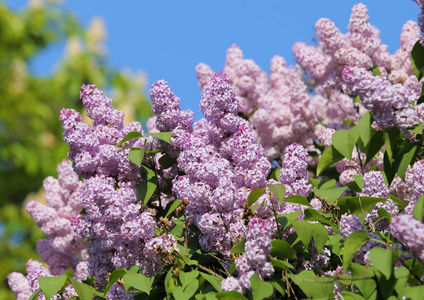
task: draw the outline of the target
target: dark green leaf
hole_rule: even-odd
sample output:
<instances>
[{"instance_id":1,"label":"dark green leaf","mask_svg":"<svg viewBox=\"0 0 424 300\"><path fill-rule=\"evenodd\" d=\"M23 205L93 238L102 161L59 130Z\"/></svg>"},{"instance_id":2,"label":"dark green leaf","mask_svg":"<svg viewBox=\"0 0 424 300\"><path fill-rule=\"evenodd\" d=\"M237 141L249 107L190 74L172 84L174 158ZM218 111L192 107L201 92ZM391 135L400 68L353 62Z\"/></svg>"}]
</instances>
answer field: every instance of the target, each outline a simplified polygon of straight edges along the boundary
<instances>
[{"instance_id":1,"label":"dark green leaf","mask_svg":"<svg viewBox=\"0 0 424 300\"><path fill-rule=\"evenodd\" d=\"M319 212L314 209L306 209L304 212L304 220L309 221L317 221L323 224L333 227L333 231L337 231L337 226L332 222L328 220Z\"/></svg>"},{"instance_id":2,"label":"dark green leaf","mask_svg":"<svg viewBox=\"0 0 424 300\"><path fill-rule=\"evenodd\" d=\"M411 52L411 61L415 75L419 81L421 79L424 73L424 48L421 44L420 41L417 41L414 46Z\"/></svg>"},{"instance_id":3,"label":"dark green leaf","mask_svg":"<svg viewBox=\"0 0 424 300\"><path fill-rule=\"evenodd\" d=\"M38 280L41 289L46 299L50 299L51 298L63 288L64 288L68 278L66 274L62 274L62 275L55 277L40 277Z\"/></svg>"},{"instance_id":4,"label":"dark green leaf","mask_svg":"<svg viewBox=\"0 0 424 300\"><path fill-rule=\"evenodd\" d=\"M402 208L404 208L408 205L400 199L394 195L393 194L389 194L390 199L394 202L397 203L395 204L401 207Z\"/></svg>"},{"instance_id":5,"label":"dark green leaf","mask_svg":"<svg viewBox=\"0 0 424 300\"><path fill-rule=\"evenodd\" d=\"M217 293L216 296L218 299L227 300L250 300L238 292L236 291L228 291L226 292Z\"/></svg>"},{"instance_id":6,"label":"dark green leaf","mask_svg":"<svg viewBox=\"0 0 424 300\"><path fill-rule=\"evenodd\" d=\"M243 254L245 252L245 248L246 238L244 238L235 245L231 248L230 253L233 254Z\"/></svg>"},{"instance_id":7,"label":"dark green leaf","mask_svg":"<svg viewBox=\"0 0 424 300\"><path fill-rule=\"evenodd\" d=\"M278 282L273 280L273 281L270 282L273 286L280 294L281 296L285 296L286 293L282 285L283 283Z\"/></svg>"},{"instance_id":8,"label":"dark green leaf","mask_svg":"<svg viewBox=\"0 0 424 300\"><path fill-rule=\"evenodd\" d=\"M343 254L343 269L347 271L352 260L354 256L362 245L370 239L370 238L367 232L363 230L359 230L355 231L347 237L344 243L344 246L342 254Z\"/></svg>"},{"instance_id":9,"label":"dark green leaf","mask_svg":"<svg viewBox=\"0 0 424 300\"><path fill-rule=\"evenodd\" d=\"M332 144L337 151L345 157L349 159L350 160L352 159L352 155L353 149L359 137L359 133L356 127L352 127L352 128L348 130L342 129L335 132L332 136Z\"/></svg>"},{"instance_id":10,"label":"dark green leaf","mask_svg":"<svg viewBox=\"0 0 424 300\"><path fill-rule=\"evenodd\" d=\"M130 131L125 137L119 141L116 145L118 147L124 143L130 140L138 138L142 138L143 136L140 132L134 131Z\"/></svg>"},{"instance_id":11,"label":"dark green leaf","mask_svg":"<svg viewBox=\"0 0 424 300\"><path fill-rule=\"evenodd\" d=\"M269 179L273 179L279 182L280 180L280 175L279 175L281 171L281 169L283 168L279 167L275 169L271 172L271 173L269 177Z\"/></svg>"},{"instance_id":12,"label":"dark green leaf","mask_svg":"<svg viewBox=\"0 0 424 300\"><path fill-rule=\"evenodd\" d=\"M364 165L368 164L371 160L380 150L384 144L384 132L382 131L376 131L372 136L368 145L366 153L366 159Z\"/></svg>"},{"instance_id":13,"label":"dark green leaf","mask_svg":"<svg viewBox=\"0 0 424 300\"><path fill-rule=\"evenodd\" d=\"M196 279L194 280L184 288L183 288L180 286L176 286L176 287L172 289L172 295L173 295L175 299L182 300L188 300L192 297L193 297L197 290L199 286L199 281Z\"/></svg>"},{"instance_id":14,"label":"dark green leaf","mask_svg":"<svg viewBox=\"0 0 424 300\"><path fill-rule=\"evenodd\" d=\"M311 205L307 199L306 197L295 195L294 195L287 197L283 202L290 203L298 204L306 206L311 207Z\"/></svg>"},{"instance_id":15,"label":"dark green leaf","mask_svg":"<svg viewBox=\"0 0 424 300\"><path fill-rule=\"evenodd\" d=\"M212 285L217 292L221 292L221 285L223 278L220 276L214 276L201 272L200 271L200 275L207 281Z\"/></svg>"},{"instance_id":16,"label":"dark green leaf","mask_svg":"<svg viewBox=\"0 0 424 300\"><path fill-rule=\"evenodd\" d=\"M418 148L416 145L414 145L411 150L404 154L400 163L397 173L402 180L405 180L405 175L408 167L412 162Z\"/></svg>"},{"instance_id":17,"label":"dark green leaf","mask_svg":"<svg viewBox=\"0 0 424 300\"><path fill-rule=\"evenodd\" d=\"M137 273L128 273L123 276L123 280L125 284L125 288L127 291L132 287L136 289L149 295L152 288L153 280L154 282L154 277L148 277L144 275Z\"/></svg>"},{"instance_id":18,"label":"dark green leaf","mask_svg":"<svg viewBox=\"0 0 424 300\"><path fill-rule=\"evenodd\" d=\"M333 164L338 161L342 160L344 157L341 153L336 150L333 145L331 145L325 149L318 163L317 168L317 176L321 175L321 173Z\"/></svg>"},{"instance_id":19,"label":"dark green leaf","mask_svg":"<svg viewBox=\"0 0 424 300\"><path fill-rule=\"evenodd\" d=\"M413 214L414 218L420 221L422 221L423 217L424 201L424 195L421 195L418 199L413 209Z\"/></svg>"},{"instance_id":20,"label":"dark green leaf","mask_svg":"<svg viewBox=\"0 0 424 300\"><path fill-rule=\"evenodd\" d=\"M250 283L251 283L253 299L257 300L261 300L270 297L273 293L273 289L272 285L268 282L264 282L260 279L258 274L254 273L250 278Z\"/></svg>"},{"instance_id":21,"label":"dark green leaf","mask_svg":"<svg viewBox=\"0 0 424 300\"><path fill-rule=\"evenodd\" d=\"M380 202L385 202L388 200L384 198L368 197L348 197L350 196L341 198L337 201L337 205L340 209L339 213L341 214L349 212L349 213L354 214L362 213L370 211L375 205L376 204Z\"/></svg>"},{"instance_id":22,"label":"dark green leaf","mask_svg":"<svg viewBox=\"0 0 424 300\"><path fill-rule=\"evenodd\" d=\"M297 259L296 254L295 252L290 245L290 244L285 241L281 240L273 240L271 249L270 253L273 257L274 256L278 257L282 259Z\"/></svg>"},{"instance_id":23,"label":"dark green leaf","mask_svg":"<svg viewBox=\"0 0 424 300\"><path fill-rule=\"evenodd\" d=\"M167 169L171 167L177 163L177 159L175 158L170 157L167 153L159 158L159 163L163 169Z\"/></svg>"},{"instance_id":24,"label":"dark green leaf","mask_svg":"<svg viewBox=\"0 0 424 300\"><path fill-rule=\"evenodd\" d=\"M264 188L255 188L257 189L253 189L249 194L248 199L248 205L250 206L252 205L265 193L266 189Z\"/></svg>"},{"instance_id":25,"label":"dark green leaf","mask_svg":"<svg viewBox=\"0 0 424 300\"><path fill-rule=\"evenodd\" d=\"M371 295L373 294L377 287L377 285L374 279L363 279L361 280L355 280L354 283L361 293L366 299L370 299ZM374 270L372 267L368 266L364 266L357 263L352 263L350 267L351 268L352 276L355 278L367 277L372 278L374 275Z\"/></svg>"},{"instance_id":26,"label":"dark green leaf","mask_svg":"<svg viewBox=\"0 0 424 300\"><path fill-rule=\"evenodd\" d=\"M284 198L285 194L285 188L284 184L268 184L267 186L270 191L276 196L279 201L280 205L281 204Z\"/></svg>"},{"instance_id":27,"label":"dark green leaf","mask_svg":"<svg viewBox=\"0 0 424 300\"><path fill-rule=\"evenodd\" d=\"M170 143L171 138L172 134L172 132L161 132L157 133L146 133L146 134L154 137L164 141L168 143Z\"/></svg>"},{"instance_id":28,"label":"dark green leaf","mask_svg":"<svg viewBox=\"0 0 424 300\"><path fill-rule=\"evenodd\" d=\"M404 290L407 284L410 274L409 270L405 267L403 266L399 266L401 267L397 267L394 271L395 278L397 279L395 287L395 289L399 296L404 294Z\"/></svg>"},{"instance_id":29,"label":"dark green leaf","mask_svg":"<svg viewBox=\"0 0 424 300\"><path fill-rule=\"evenodd\" d=\"M383 208L379 208L377 212L380 218L384 218L389 220L390 221L391 221L391 217L392 217L390 213L386 210Z\"/></svg>"},{"instance_id":30,"label":"dark green leaf","mask_svg":"<svg viewBox=\"0 0 424 300\"><path fill-rule=\"evenodd\" d=\"M172 213L174 212L176 208L180 205L180 201L177 199L175 200L174 200L169 203L168 202L167 208L168 210L165 216L166 217L167 217Z\"/></svg>"}]
</instances>

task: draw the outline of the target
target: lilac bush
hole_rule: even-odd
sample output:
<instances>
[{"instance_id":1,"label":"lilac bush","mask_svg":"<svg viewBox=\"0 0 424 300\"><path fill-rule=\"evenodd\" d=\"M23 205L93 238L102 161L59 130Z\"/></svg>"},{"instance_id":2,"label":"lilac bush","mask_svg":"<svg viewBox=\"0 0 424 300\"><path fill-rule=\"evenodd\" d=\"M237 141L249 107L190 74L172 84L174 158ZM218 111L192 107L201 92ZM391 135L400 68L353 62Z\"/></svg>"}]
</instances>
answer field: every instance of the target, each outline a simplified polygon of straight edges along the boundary
<instances>
[{"instance_id":1,"label":"lilac bush","mask_svg":"<svg viewBox=\"0 0 424 300\"><path fill-rule=\"evenodd\" d=\"M155 81L150 90L154 117L147 122L148 133L138 121L124 125L122 112L113 108L112 101L93 85L83 85L80 96L90 123L86 123L79 112L65 108L60 113L65 141L69 147L68 159L58 165L58 179L49 176L44 183L47 205L32 200L26 209L47 237L36 244L43 262L31 260L27 263L27 275L12 272L7 279L17 299L93 299L143 299L147 298L186 299L418 299L424 283L423 231L424 201L423 106L421 96L424 61L424 52L417 23L409 20L402 29L400 48L392 55L380 40L378 29L370 24L366 5L358 4L353 7L347 33L343 34L330 19L320 19L315 25L320 44L312 47L298 41L292 48L299 64L289 67L281 56L272 57L269 75L250 59L245 59L239 47L234 45L228 49L224 70L216 73L204 63L197 65L196 72L202 92L200 108L205 117L195 122L193 111L181 109L179 99L164 80ZM418 23L422 28L422 12Z\"/></svg>"}]
</instances>

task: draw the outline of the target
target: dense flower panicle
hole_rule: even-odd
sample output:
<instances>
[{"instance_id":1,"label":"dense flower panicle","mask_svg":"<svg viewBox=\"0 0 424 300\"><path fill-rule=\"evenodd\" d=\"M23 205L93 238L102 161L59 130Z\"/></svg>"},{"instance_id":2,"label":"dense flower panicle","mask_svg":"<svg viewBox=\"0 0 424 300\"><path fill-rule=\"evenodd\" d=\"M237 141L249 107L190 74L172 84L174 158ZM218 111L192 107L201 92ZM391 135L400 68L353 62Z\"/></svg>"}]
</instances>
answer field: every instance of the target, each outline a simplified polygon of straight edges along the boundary
<instances>
[{"instance_id":1,"label":"dense flower panicle","mask_svg":"<svg viewBox=\"0 0 424 300\"><path fill-rule=\"evenodd\" d=\"M134 299L134 296L130 293L126 291L122 285L118 283L114 283L110 288L110 289L107 294L106 297L107 300L119 299L122 300L130 300Z\"/></svg>"},{"instance_id":2,"label":"dense flower panicle","mask_svg":"<svg viewBox=\"0 0 424 300\"><path fill-rule=\"evenodd\" d=\"M250 289L250 284L249 279L255 272L262 278L271 276L274 271L273 266L267 261L267 257L271 249L271 222L269 221L258 218L251 218L248 225L248 229L246 237L245 249L245 253L236 260L236 268L238 271L238 278L230 277L222 282L221 287L224 291L235 290L241 292L245 289Z\"/></svg>"},{"instance_id":3,"label":"dense flower panicle","mask_svg":"<svg viewBox=\"0 0 424 300\"><path fill-rule=\"evenodd\" d=\"M415 2L420 6L421 10L420 14L418 16L418 22L420 29L421 33L421 37L423 37L424 35L424 1L420 0L412 0Z\"/></svg>"},{"instance_id":4,"label":"dense flower panicle","mask_svg":"<svg viewBox=\"0 0 424 300\"><path fill-rule=\"evenodd\" d=\"M388 220L379 216L378 211L379 209L383 209L387 211L390 215L394 216L398 214L399 210L396 205L389 197L389 188L385 185L383 177L381 173L377 171L371 171L363 175L364 184L362 190L362 195L366 196L383 198L388 199L384 202L380 202L375 205L370 211L366 213L365 219L369 226L373 227L377 230L381 232L387 231L389 224Z\"/></svg>"},{"instance_id":5,"label":"dense flower panicle","mask_svg":"<svg viewBox=\"0 0 424 300\"><path fill-rule=\"evenodd\" d=\"M38 202L32 201L27 204L26 209L37 225L46 235L48 239L42 239L37 242L37 251L41 254L42 260L49 265L50 272L54 275L60 275L68 269L76 270L76 266L83 261L79 257L82 252L86 250L86 245L73 229L71 223L71 219L78 215L82 208L79 198L82 184L79 180L77 175L72 169L71 163L65 160L58 165L58 179L51 177L44 179L44 188L48 206ZM84 274L76 274L77 277L84 277Z\"/></svg>"},{"instance_id":6,"label":"dense flower panicle","mask_svg":"<svg viewBox=\"0 0 424 300\"><path fill-rule=\"evenodd\" d=\"M16 298L16 300L25 300L29 299L32 294L32 290L30 285L27 279L23 274L17 272L13 272L8 275L8 282L9 286L14 293Z\"/></svg>"},{"instance_id":7,"label":"dense flower panicle","mask_svg":"<svg viewBox=\"0 0 424 300\"><path fill-rule=\"evenodd\" d=\"M217 73L204 85L202 94L201 109L205 113L205 118L198 121L194 126L192 133L184 135L177 161L178 167L185 175L178 176L173 181L173 190L179 198L190 202L186 209L186 218L201 230L200 242L201 246L209 251L218 251L228 256L232 244L246 232L243 219L243 205L246 201L250 190L257 187L264 187L271 165L265 157L263 148L255 142L253 131L249 123L237 116L239 104L235 96L234 88L227 74Z\"/></svg>"},{"instance_id":8,"label":"dense flower panicle","mask_svg":"<svg viewBox=\"0 0 424 300\"><path fill-rule=\"evenodd\" d=\"M400 130L405 130L413 127L419 123L417 115L409 102L411 99L405 97L405 86L398 84L392 85L388 80L381 76L375 76L370 72L365 69L352 66L346 66L343 72L343 78L353 93L359 95L362 103L364 107L375 112L374 119L381 128L387 128L393 126L397 126ZM419 94L412 98L418 99Z\"/></svg>"},{"instance_id":9,"label":"dense flower panicle","mask_svg":"<svg viewBox=\"0 0 424 300\"><path fill-rule=\"evenodd\" d=\"M393 217L391 221L390 228L392 235L405 244L412 253L416 254L419 259L424 263L424 224L411 216L407 214L401 214Z\"/></svg>"},{"instance_id":10,"label":"dense flower panicle","mask_svg":"<svg viewBox=\"0 0 424 300\"><path fill-rule=\"evenodd\" d=\"M408 190L412 189L412 194L407 206L406 205L405 211L407 214L412 215L413 208L414 208L419 197L424 194L424 161L420 160L414 164L413 169L412 167L411 185Z\"/></svg>"}]
</instances>

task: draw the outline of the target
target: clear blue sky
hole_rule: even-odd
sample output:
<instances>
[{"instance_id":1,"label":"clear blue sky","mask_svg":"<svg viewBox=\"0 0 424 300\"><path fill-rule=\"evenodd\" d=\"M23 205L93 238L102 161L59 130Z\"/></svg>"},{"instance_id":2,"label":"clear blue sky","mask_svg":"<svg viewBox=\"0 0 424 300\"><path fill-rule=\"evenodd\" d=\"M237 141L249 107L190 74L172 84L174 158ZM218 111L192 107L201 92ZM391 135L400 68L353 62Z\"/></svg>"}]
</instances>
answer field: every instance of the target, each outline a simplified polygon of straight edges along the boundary
<instances>
[{"instance_id":1,"label":"clear blue sky","mask_svg":"<svg viewBox=\"0 0 424 300\"><path fill-rule=\"evenodd\" d=\"M149 85L158 79L165 79L182 101L182 107L194 110L197 119L201 117L198 107L200 92L194 70L197 63L204 62L208 64L215 70L222 70L225 60L226 49L234 43L239 45L247 58L255 60L264 70L269 71L269 60L276 54L283 56L290 65L296 63L290 47L298 40L311 44L314 36L314 24L321 17L331 18L344 34L346 32L352 6L359 2L348 0L302 0L216 0L212 1L190 0L132 1L78 0L67 0L63 8L73 10L83 24L88 25L92 17L101 16L107 24L108 38L107 43L108 59L112 66L119 68L129 68L133 70L143 70L147 73ZM399 47L399 35L403 24L408 20L416 20L420 8L411 0L368 0L362 2L369 7L370 21L380 29L382 41L389 46L389 50L392 54ZM34 72L45 75L50 72L56 60L62 55L63 45L49 49L37 59L31 67ZM4 2L17 8L24 6L27 0L9 0Z\"/></svg>"}]
</instances>

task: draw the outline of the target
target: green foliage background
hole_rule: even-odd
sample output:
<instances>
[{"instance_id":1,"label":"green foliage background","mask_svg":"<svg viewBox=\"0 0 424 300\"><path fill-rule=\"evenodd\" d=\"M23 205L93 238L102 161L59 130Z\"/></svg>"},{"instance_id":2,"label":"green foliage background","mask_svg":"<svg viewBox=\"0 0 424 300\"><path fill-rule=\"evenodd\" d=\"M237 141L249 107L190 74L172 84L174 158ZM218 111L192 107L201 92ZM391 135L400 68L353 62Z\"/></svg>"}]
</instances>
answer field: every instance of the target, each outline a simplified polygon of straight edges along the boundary
<instances>
[{"instance_id":1,"label":"green foliage background","mask_svg":"<svg viewBox=\"0 0 424 300\"><path fill-rule=\"evenodd\" d=\"M83 28L72 14L54 3L39 1L30 1L29 6L19 11L14 11L0 2L0 201L0 299L13 299L13 295L8 289L6 278L7 274L12 271L24 272L26 261L30 258L38 259L34 247L36 242L43 235L24 210L25 202L34 198L43 201L43 196L40 190L44 178L48 176L56 176L56 165L66 157L68 149L62 138L62 129L58 118L60 109L64 107L82 110L78 92L82 83L94 83L102 89L107 91L114 101L114 105L125 112L127 123L134 120L145 121L150 114L150 105L143 93L145 79L143 74L113 69L108 65L104 43L106 36L105 27L101 19L94 19L88 28ZM57 63L49 76L38 76L29 70L30 63L48 47L57 46L66 42L66 48L63 56Z\"/></svg>"}]
</instances>

